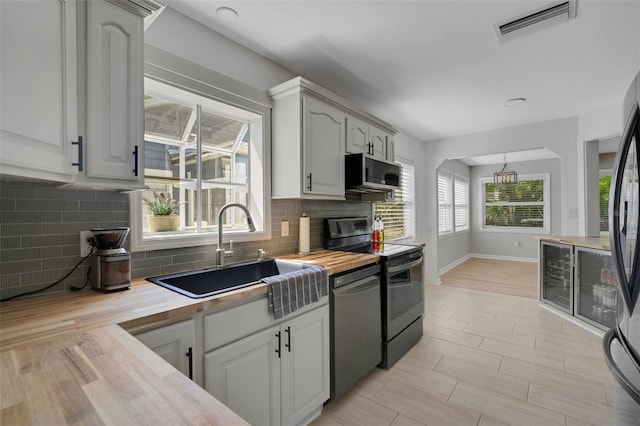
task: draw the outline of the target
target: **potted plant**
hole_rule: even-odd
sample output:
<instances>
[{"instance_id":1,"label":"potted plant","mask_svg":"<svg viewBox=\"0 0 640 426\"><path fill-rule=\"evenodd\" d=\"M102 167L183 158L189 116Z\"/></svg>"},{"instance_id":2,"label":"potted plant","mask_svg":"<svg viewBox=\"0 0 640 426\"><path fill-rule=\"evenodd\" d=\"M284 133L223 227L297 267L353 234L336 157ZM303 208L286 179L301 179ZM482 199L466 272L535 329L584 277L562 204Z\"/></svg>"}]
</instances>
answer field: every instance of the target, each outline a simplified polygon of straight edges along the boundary
<instances>
[{"instance_id":1,"label":"potted plant","mask_svg":"<svg viewBox=\"0 0 640 426\"><path fill-rule=\"evenodd\" d=\"M178 206L177 200L171 198L171 194L167 193L153 191L154 198L150 200L146 198L143 198L144 203L147 205L152 215L148 217L149 227L151 232L176 231L179 225Z\"/></svg>"}]
</instances>

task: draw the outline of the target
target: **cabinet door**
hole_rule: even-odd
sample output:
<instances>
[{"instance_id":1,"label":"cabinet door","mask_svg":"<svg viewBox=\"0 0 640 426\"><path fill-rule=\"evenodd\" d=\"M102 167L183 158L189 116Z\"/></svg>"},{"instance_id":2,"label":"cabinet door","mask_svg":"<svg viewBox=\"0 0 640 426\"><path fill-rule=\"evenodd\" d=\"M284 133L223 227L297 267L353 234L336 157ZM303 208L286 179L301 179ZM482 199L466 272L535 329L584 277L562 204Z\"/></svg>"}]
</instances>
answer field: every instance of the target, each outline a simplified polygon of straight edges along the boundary
<instances>
[{"instance_id":1,"label":"cabinet door","mask_svg":"<svg viewBox=\"0 0 640 426\"><path fill-rule=\"evenodd\" d=\"M541 300L546 303L573 316L573 247L568 245L541 242L540 281Z\"/></svg>"},{"instance_id":2,"label":"cabinet door","mask_svg":"<svg viewBox=\"0 0 640 426\"><path fill-rule=\"evenodd\" d=\"M136 338L163 358L167 362L187 376L193 379L193 349L195 345L195 319L190 319L179 323L159 328L135 335Z\"/></svg>"},{"instance_id":3,"label":"cabinet door","mask_svg":"<svg viewBox=\"0 0 640 426\"><path fill-rule=\"evenodd\" d=\"M143 37L143 23L141 19L106 1L89 1L88 5L87 28L87 174L88 178L112 179L143 183Z\"/></svg>"},{"instance_id":4,"label":"cabinet door","mask_svg":"<svg viewBox=\"0 0 640 426\"><path fill-rule=\"evenodd\" d=\"M386 160L390 162L395 162L395 137L392 135L387 135L386 140Z\"/></svg>"},{"instance_id":5,"label":"cabinet door","mask_svg":"<svg viewBox=\"0 0 640 426\"><path fill-rule=\"evenodd\" d=\"M575 252L575 280L574 284L575 292L574 298L575 316L591 324L604 330L608 330L615 326L618 295L617 287L618 283L611 256L608 252L576 247Z\"/></svg>"},{"instance_id":6,"label":"cabinet door","mask_svg":"<svg viewBox=\"0 0 640 426\"><path fill-rule=\"evenodd\" d=\"M282 401L282 424L291 425L296 425L320 408L330 395L329 328L329 310L328 305L300 316L282 325L282 383L281 387Z\"/></svg>"},{"instance_id":7,"label":"cabinet door","mask_svg":"<svg viewBox=\"0 0 640 426\"><path fill-rule=\"evenodd\" d=\"M369 130L369 138L371 150L370 155L377 159L384 160L386 159L386 133L380 129L379 129L370 125Z\"/></svg>"},{"instance_id":8,"label":"cabinet door","mask_svg":"<svg viewBox=\"0 0 640 426\"><path fill-rule=\"evenodd\" d=\"M303 106L303 193L308 194L316 194L340 196L344 197L344 163L345 141L345 114L334 108L320 101L308 96L302 96Z\"/></svg>"},{"instance_id":9,"label":"cabinet door","mask_svg":"<svg viewBox=\"0 0 640 426\"><path fill-rule=\"evenodd\" d=\"M251 424L256 425L280 425L280 359L277 352L278 346L277 332L281 329L276 326L250 336L211 352L204 355L204 386L207 391Z\"/></svg>"},{"instance_id":10,"label":"cabinet door","mask_svg":"<svg viewBox=\"0 0 640 426\"><path fill-rule=\"evenodd\" d=\"M76 21L76 5L74 1L44 0L39 2L21 1L0 1L0 14L1 18L0 33L2 57L0 72L1 109L2 113L0 142L2 146L1 162L3 174L67 182L71 181L76 172L68 157L69 144L77 137Z\"/></svg>"},{"instance_id":11,"label":"cabinet door","mask_svg":"<svg viewBox=\"0 0 640 426\"><path fill-rule=\"evenodd\" d=\"M354 117L347 116L346 121L346 153L358 153L371 154L368 129L370 125Z\"/></svg>"}]
</instances>

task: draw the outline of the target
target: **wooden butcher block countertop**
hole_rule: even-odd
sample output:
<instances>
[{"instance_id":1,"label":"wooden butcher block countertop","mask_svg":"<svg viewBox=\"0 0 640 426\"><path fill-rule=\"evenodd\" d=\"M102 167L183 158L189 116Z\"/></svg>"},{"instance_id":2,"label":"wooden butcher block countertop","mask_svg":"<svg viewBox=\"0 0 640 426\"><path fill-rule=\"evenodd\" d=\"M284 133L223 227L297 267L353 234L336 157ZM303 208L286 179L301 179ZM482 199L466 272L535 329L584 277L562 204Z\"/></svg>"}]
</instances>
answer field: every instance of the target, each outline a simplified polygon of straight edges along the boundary
<instances>
[{"instance_id":1,"label":"wooden butcher block countertop","mask_svg":"<svg viewBox=\"0 0 640 426\"><path fill-rule=\"evenodd\" d=\"M610 241L608 236L594 237L585 237L563 236L547 236L543 237L539 237L540 240L548 241L552 242L572 245L600 250L610 251Z\"/></svg>"},{"instance_id":2,"label":"wooden butcher block countertop","mask_svg":"<svg viewBox=\"0 0 640 426\"><path fill-rule=\"evenodd\" d=\"M246 424L241 418L154 353L127 332L154 324L166 323L206 310L233 306L267 296L267 285L262 284L208 298L192 299L141 279L134 280L130 290L105 294L86 289L76 293L66 292L10 301L0 304L0 425L41 424L45 425L84 424L151 425L176 424ZM330 275L377 262L379 256L322 250L317 250L309 255L277 256L283 258L326 266Z\"/></svg>"}]
</instances>

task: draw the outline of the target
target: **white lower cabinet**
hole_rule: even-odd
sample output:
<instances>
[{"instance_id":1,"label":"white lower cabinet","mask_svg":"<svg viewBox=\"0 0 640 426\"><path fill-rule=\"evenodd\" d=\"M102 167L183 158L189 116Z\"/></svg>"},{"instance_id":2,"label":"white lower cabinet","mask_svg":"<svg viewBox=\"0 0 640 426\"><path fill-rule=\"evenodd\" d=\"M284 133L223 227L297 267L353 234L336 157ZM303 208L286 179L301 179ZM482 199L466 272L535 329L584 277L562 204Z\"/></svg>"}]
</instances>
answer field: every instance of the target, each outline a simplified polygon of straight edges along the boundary
<instances>
[{"instance_id":1,"label":"white lower cabinet","mask_svg":"<svg viewBox=\"0 0 640 426\"><path fill-rule=\"evenodd\" d=\"M329 305L325 305L280 323L204 354L204 388L252 425L289 425L306 424L319 414L323 404L329 397Z\"/></svg>"},{"instance_id":2,"label":"white lower cabinet","mask_svg":"<svg viewBox=\"0 0 640 426\"><path fill-rule=\"evenodd\" d=\"M196 342L195 319L189 319L178 323L161 327L145 332L133 335L146 346L150 348L175 368L193 380L194 362L194 350Z\"/></svg>"}]
</instances>

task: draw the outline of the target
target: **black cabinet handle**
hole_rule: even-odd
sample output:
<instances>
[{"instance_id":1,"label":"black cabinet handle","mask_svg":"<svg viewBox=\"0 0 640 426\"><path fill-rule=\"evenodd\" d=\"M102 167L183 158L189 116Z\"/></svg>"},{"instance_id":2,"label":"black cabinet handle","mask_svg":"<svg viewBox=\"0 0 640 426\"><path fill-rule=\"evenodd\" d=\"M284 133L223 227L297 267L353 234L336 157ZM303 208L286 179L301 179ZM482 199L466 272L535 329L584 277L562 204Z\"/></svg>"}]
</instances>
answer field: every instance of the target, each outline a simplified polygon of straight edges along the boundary
<instances>
[{"instance_id":1,"label":"black cabinet handle","mask_svg":"<svg viewBox=\"0 0 640 426\"><path fill-rule=\"evenodd\" d=\"M193 380L193 352L192 347L189 347L187 352L186 355L188 358L188 376L190 380Z\"/></svg>"},{"instance_id":2,"label":"black cabinet handle","mask_svg":"<svg viewBox=\"0 0 640 426\"><path fill-rule=\"evenodd\" d=\"M308 177L309 181L308 190L311 191L312 189L312 173L309 173Z\"/></svg>"},{"instance_id":3,"label":"black cabinet handle","mask_svg":"<svg viewBox=\"0 0 640 426\"><path fill-rule=\"evenodd\" d=\"M133 170L134 176L138 176L138 160L139 156L138 149L138 145L135 145L133 152L134 158L134 168Z\"/></svg>"},{"instance_id":4,"label":"black cabinet handle","mask_svg":"<svg viewBox=\"0 0 640 426\"><path fill-rule=\"evenodd\" d=\"M83 138L82 136L78 136L78 141L71 141L72 145L77 145L78 147L78 162L74 163L72 163L72 166L76 166L78 167L78 171L82 172L83 170Z\"/></svg>"},{"instance_id":5,"label":"black cabinet handle","mask_svg":"<svg viewBox=\"0 0 640 426\"><path fill-rule=\"evenodd\" d=\"M285 345L285 346L288 350L288 352L291 352L291 328L289 325L285 330L285 331L287 334L287 342Z\"/></svg>"},{"instance_id":6,"label":"black cabinet handle","mask_svg":"<svg viewBox=\"0 0 640 426\"><path fill-rule=\"evenodd\" d=\"M279 331L274 335L277 337L278 342L277 349L274 351L278 354L278 358L282 357L281 356L281 334Z\"/></svg>"}]
</instances>

